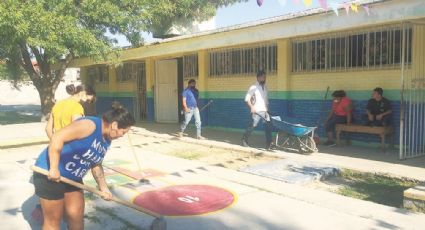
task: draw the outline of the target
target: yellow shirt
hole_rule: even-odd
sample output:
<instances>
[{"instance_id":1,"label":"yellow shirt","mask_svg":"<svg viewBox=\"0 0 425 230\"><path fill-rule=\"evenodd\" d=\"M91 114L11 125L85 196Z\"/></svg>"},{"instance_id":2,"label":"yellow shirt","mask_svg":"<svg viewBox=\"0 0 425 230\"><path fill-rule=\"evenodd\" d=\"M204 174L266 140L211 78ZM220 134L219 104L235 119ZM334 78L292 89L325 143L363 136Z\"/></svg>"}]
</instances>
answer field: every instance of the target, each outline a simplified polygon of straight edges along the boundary
<instances>
[{"instance_id":1,"label":"yellow shirt","mask_svg":"<svg viewBox=\"0 0 425 230\"><path fill-rule=\"evenodd\" d=\"M81 104L77 102L73 99L72 98L68 98L60 101L53 106L52 110L54 130L57 131L68 125L73 121L72 118L75 115L79 115L84 116L84 110Z\"/></svg>"}]
</instances>

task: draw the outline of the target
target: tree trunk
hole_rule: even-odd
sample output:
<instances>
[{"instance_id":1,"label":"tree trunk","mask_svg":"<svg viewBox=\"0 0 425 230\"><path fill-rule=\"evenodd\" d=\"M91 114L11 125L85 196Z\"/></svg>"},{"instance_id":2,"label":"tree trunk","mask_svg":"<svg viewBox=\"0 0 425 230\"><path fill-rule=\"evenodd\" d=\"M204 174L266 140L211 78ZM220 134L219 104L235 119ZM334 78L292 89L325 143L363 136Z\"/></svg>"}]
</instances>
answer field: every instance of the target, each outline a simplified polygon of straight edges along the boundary
<instances>
[{"instance_id":1,"label":"tree trunk","mask_svg":"<svg viewBox=\"0 0 425 230\"><path fill-rule=\"evenodd\" d=\"M49 77L44 79L40 82L38 82L42 84L35 84L39 94L41 106L41 110L42 114L41 121L46 121L49 116L53 106L54 106L55 102L55 93L58 86L63 76L60 77ZM52 79L54 80L49 80Z\"/></svg>"},{"instance_id":2,"label":"tree trunk","mask_svg":"<svg viewBox=\"0 0 425 230\"><path fill-rule=\"evenodd\" d=\"M66 56L64 60L57 60L60 66L61 67L54 71L53 72L47 57L50 56L45 52L41 53L39 48L30 46L23 40L19 45L22 57L22 61L21 65L27 72L34 85L39 93L41 108L42 116L41 121L45 121L55 103L55 93L60 81L64 76L65 71L69 63L70 63L74 56L72 50L69 50L70 53ZM31 56L35 56L38 64L38 68L35 68L31 60Z\"/></svg>"},{"instance_id":3,"label":"tree trunk","mask_svg":"<svg viewBox=\"0 0 425 230\"><path fill-rule=\"evenodd\" d=\"M55 103L54 96L55 96L54 92L56 91L56 87L54 90L52 85L49 86L45 85L47 86L42 86L44 87L40 89L36 89L38 90L41 104L41 110L42 114L41 121L46 121Z\"/></svg>"}]
</instances>

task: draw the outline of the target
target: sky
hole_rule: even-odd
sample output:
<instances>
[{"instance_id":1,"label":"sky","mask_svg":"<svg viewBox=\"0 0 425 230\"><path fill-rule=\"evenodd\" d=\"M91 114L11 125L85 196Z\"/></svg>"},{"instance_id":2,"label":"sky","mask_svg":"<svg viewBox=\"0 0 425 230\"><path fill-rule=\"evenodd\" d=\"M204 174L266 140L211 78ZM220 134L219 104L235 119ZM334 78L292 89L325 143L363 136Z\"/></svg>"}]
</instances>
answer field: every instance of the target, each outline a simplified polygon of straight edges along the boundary
<instances>
[{"instance_id":1,"label":"sky","mask_svg":"<svg viewBox=\"0 0 425 230\"><path fill-rule=\"evenodd\" d=\"M303 2L305 0L263 0L262 6L258 6L257 0L248 0L247 2L237 3L227 7L218 9L215 17L208 22L201 25L201 29L205 30L209 30L241 24L258 20L302 11L313 8L319 7L319 0L312 0L313 4L309 7L306 7ZM124 36L118 36L118 46L128 46L130 45ZM147 33L141 33L146 42L152 42L157 40ZM328 4L335 3L340 3L347 2L347 0L327 0Z\"/></svg>"}]
</instances>

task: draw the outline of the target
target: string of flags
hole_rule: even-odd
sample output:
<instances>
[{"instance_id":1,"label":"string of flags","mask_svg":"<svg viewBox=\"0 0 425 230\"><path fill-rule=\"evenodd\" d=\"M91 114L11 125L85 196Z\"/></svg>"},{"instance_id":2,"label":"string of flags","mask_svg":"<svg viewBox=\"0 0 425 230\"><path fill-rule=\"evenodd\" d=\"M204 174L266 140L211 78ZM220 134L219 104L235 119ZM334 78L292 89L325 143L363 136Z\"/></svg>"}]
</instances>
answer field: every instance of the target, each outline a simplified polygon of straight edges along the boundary
<instances>
[{"instance_id":1,"label":"string of flags","mask_svg":"<svg viewBox=\"0 0 425 230\"><path fill-rule=\"evenodd\" d=\"M357 3L351 3L347 2L343 3L339 3L332 1L328 2L328 0L317 0L319 4L320 7L326 10L330 9L334 11L337 16L339 16L339 11L337 10L341 8L345 9L347 15L351 11L355 13L358 13L361 8L365 11L367 15L370 15L370 9L368 5L361 5ZM291 0L296 4L300 4L300 2L304 2L302 3L307 7L311 7L313 4L313 0ZM285 6L288 0L276 0L281 4L279 5ZM264 1L265 0L255 0L257 1L257 5L261 7Z\"/></svg>"}]
</instances>

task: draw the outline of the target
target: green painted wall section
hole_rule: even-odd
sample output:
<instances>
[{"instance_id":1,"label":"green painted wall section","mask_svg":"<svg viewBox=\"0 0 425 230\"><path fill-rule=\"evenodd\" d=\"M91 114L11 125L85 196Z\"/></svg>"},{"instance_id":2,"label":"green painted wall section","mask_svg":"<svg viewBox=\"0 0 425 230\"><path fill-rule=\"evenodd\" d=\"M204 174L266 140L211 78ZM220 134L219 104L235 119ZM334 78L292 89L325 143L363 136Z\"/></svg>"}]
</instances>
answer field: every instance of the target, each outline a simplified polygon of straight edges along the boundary
<instances>
[{"instance_id":1,"label":"green painted wall section","mask_svg":"<svg viewBox=\"0 0 425 230\"><path fill-rule=\"evenodd\" d=\"M289 92L285 91L273 91L269 92L269 99L297 100L322 100L326 94L326 90L321 91L293 91ZM246 93L245 91L212 91L202 92L201 90L200 95L201 98L233 99L237 99L244 98ZM352 91L346 91L349 97L354 100L368 100L371 96L372 90L354 90ZM400 90L384 90L384 97L394 101L400 100ZM109 93L102 92L98 95L109 96L113 95L125 97L134 96L134 93L129 92L125 92ZM147 98L154 98L153 91L147 91ZM327 98L330 99L331 95L334 90L332 88L328 94Z\"/></svg>"},{"instance_id":2,"label":"green painted wall section","mask_svg":"<svg viewBox=\"0 0 425 230\"><path fill-rule=\"evenodd\" d=\"M273 91L269 92L269 99L299 100L322 100L325 96L326 90L321 91L293 91L289 92L281 91ZM231 99L235 99L244 98L246 93L245 91L216 91L214 92L211 91L207 92L201 92L200 95L201 98L214 98ZM354 90L352 91L347 91L347 95L354 100L368 100L371 96L372 90ZM400 99L400 90L384 90L384 97L396 101ZM332 89L328 94L328 99L330 99L331 95L334 90Z\"/></svg>"},{"instance_id":3,"label":"green painted wall section","mask_svg":"<svg viewBox=\"0 0 425 230\"><path fill-rule=\"evenodd\" d=\"M134 97L137 95L133 92L97 92L97 96L100 97Z\"/></svg>"}]
</instances>

